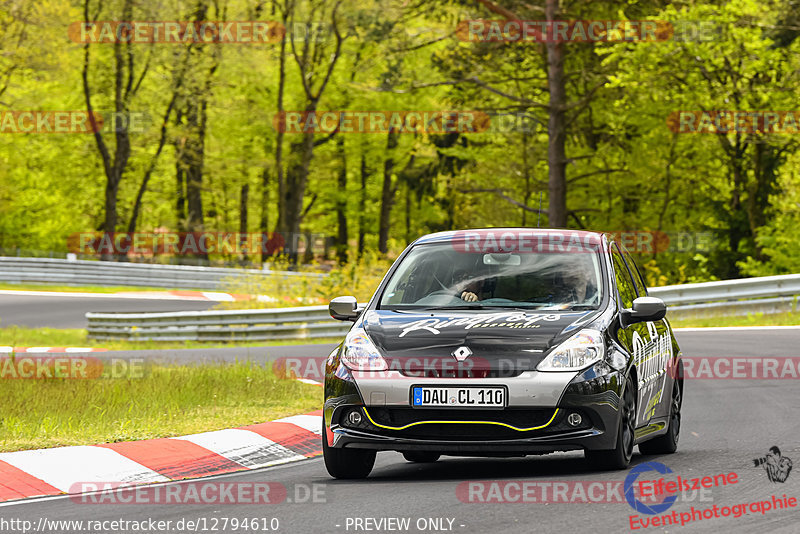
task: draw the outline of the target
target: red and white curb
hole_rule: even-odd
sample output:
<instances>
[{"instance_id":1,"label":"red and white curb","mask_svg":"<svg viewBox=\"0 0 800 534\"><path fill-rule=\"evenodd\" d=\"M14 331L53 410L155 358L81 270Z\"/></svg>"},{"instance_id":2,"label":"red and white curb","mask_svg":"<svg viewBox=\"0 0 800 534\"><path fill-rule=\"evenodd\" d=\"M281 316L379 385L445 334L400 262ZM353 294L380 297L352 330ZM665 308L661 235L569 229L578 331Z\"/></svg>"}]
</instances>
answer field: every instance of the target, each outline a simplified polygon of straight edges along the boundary
<instances>
[{"instance_id":1,"label":"red and white curb","mask_svg":"<svg viewBox=\"0 0 800 534\"><path fill-rule=\"evenodd\" d=\"M323 386L323 383L320 382L315 380L303 378L297 378L296 380L303 383L318 386Z\"/></svg>"},{"instance_id":2,"label":"red and white curb","mask_svg":"<svg viewBox=\"0 0 800 534\"><path fill-rule=\"evenodd\" d=\"M163 291L130 291L106 293L56 291L0 290L0 295L55 297L98 298L160 300L208 301L217 302L227 302L255 300L259 302L272 303L280 302L280 299L266 295L231 294L226 292L206 291L175 290ZM322 304L324 300L309 297L298 299L305 304ZM289 301L288 296L283 299Z\"/></svg>"},{"instance_id":3,"label":"red and white curb","mask_svg":"<svg viewBox=\"0 0 800 534\"><path fill-rule=\"evenodd\" d=\"M321 454L322 410L289 417L274 421L235 428L177 437L86 446L78 446L0 453L0 502L34 497L72 493L85 482L140 484L166 482L266 467L310 458Z\"/></svg>"}]
</instances>

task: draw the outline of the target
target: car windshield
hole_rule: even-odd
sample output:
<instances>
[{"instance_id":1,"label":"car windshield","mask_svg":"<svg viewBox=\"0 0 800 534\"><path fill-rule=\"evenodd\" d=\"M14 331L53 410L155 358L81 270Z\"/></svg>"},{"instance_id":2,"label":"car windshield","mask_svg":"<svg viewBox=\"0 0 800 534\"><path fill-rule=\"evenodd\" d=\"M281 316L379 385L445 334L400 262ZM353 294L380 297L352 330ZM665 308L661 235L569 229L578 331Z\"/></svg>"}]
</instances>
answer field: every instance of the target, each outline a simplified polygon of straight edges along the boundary
<instances>
[{"instance_id":1,"label":"car windshield","mask_svg":"<svg viewBox=\"0 0 800 534\"><path fill-rule=\"evenodd\" d=\"M602 298L602 283L599 247L586 247L566 252L489 253L465 250L450 243L416 245L403 260L389 281L382 295L379 306L385 309L464 309L507 308L562 310L594 309L600 306Z\"/></svg>"}]
</instances>

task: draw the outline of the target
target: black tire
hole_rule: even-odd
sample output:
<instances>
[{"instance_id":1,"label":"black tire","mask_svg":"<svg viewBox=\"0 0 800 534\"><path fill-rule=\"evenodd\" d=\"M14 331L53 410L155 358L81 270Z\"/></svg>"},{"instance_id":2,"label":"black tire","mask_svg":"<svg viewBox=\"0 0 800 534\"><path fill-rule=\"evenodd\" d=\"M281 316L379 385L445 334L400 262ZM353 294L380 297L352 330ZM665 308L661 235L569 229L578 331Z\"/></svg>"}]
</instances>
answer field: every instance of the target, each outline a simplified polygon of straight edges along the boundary
<instances>
[{"instance_id":1,"label":"black tire","mask_svg":"<svg viewBox=\"0 0 800 534\"><path fill-rule=\"evenodd\" d=\"M620 407L620 418L617 433L616 448L608 450L585 450L585 458L593 468L601 470L619 470L628 468L632 455L635 441L636 399L632 379L628 377L625 384Z\"/></svg>"},{"instance_id":2,"label":"black tire","mask_svg":"<svg viewBox=\"0 0 800 534\"><path fill-rule=\"evenodd\" d=\"M325 426L323 421L323 432L322 441L324 462L329 475L338 479L362 479L367 478L373 468L376 457L376 451L363 449L340 449L329 447L327 442Z\"/></svg>"},{"instance_id":3,"label":"black tire","mask_svg":"<svg viewBox=\"0 0 800 534\"><path fill-rule=\"evenodd\" d=\"M681 389L677 380L673 380L673 389L671 398L669 426L667 433L647 441L639 444L639 450L641 454L648 455L671 454L677 451L680 432L682 395Z\"/></svg>"},{"instance_id":4,"label":"black tire","mask_svg":"<svg viewBox=\"0 0 800 534\"><path fill-rule=\"evenodd\" d=\"M440 454L432 452L422 451L408 451L402 453L404 458L409 462L420 463L431 463L435 462L440 458Z\"/></svg>"}]
</instances>

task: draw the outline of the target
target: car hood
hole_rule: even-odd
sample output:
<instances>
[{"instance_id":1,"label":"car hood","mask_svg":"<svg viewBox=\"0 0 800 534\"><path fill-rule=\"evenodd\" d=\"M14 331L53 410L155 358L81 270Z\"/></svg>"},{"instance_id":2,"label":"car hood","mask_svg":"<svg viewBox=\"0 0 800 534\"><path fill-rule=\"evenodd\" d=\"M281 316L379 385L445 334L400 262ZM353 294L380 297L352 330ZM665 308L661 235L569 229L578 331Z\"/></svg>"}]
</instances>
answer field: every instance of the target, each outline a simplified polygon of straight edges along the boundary
<instances>
[{"instance_id":1,"label":"car hood","mask_svg":"<svg viewBox=\"0 0 800 534\"><path fill-rule=\"evenodd\" d=\"M362 326L391 367L400 365L404 368L429 365L433 362L456 362L453 352L461 347L468 347L470 354L463 360L469 360L474 367L491 369L514 368L521 370L533 369L551 349L591 322L601 312L598 310L571 312L532 312L501 310L440 311L413 311L372 310L365 313Z\"/></svg>"}]
</instances>

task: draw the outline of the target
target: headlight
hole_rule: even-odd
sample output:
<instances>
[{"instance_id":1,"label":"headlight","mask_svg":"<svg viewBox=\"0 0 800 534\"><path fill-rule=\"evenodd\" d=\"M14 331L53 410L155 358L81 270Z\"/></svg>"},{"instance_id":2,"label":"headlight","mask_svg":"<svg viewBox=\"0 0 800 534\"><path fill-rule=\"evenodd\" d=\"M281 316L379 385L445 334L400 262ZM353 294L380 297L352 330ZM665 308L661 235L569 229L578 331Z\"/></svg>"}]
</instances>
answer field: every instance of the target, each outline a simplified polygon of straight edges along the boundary
<instances>
[{"instance_id":1,"label":"headlight","mask_svg":"<svg viewBox=\"0 0 800 534\"><path fill-rule=\"evenodd\" d=\"M363 330L357 330L350 333L346 338L342 357L342 361L346 367L352 370L365 371L382 371L387 369L388 365L377 349Z\"/></svg>"},{"instance_id":2,"label":"headlight","mask_svg":"<svg viewBox=\"0 0 800 534\"><path fill-rule=\"evenodd\" d=\"M563 371L580 370L604 358L604 345L601 332L593 329L583 329L557 347L536 367L538 371Z\"/></svg>"}]
</instances>

